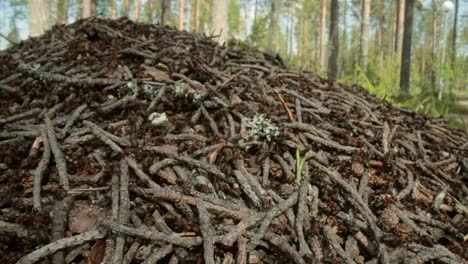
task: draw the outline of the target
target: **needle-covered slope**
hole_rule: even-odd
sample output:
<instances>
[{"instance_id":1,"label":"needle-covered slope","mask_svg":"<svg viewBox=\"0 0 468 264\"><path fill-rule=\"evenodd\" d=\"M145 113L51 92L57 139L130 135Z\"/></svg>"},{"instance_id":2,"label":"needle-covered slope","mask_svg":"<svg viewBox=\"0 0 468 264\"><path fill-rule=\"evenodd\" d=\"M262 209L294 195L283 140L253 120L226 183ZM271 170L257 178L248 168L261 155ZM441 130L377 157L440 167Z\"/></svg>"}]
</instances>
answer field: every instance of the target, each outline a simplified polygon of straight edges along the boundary
<instances>
[{"instance_id":1,"label":"needle-covered slope","mask_svg":"<svg viewBox=\"0 0 468 264\"><path fill-rule=\"evenodd\" d=\"M93 18L54 28L42 37L33 38L0 52L0 263L30 263L48 258L54 263L73 262L99 263L106 260L115 263L201 263L385 263L466 262L467 206L468 136L462 132L450 129L441 121L396 108L356 87L336 85L311 73L287 68L280 62L256 57L233 46L220 46L210 38L157 25L137 24L125 19L109 20Z\"/></svg>"}]
</instances>

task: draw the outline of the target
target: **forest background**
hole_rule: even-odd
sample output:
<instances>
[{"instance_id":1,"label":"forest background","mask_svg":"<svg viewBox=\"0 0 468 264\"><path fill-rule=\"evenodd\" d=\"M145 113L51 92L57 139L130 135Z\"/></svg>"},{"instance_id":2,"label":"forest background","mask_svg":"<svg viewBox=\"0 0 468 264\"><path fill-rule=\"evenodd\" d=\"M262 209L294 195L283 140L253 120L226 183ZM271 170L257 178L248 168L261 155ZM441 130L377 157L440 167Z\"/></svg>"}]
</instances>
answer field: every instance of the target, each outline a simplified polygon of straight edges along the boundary
<instances>
[{"instance_id":1,"label":"forest background","mask_svg":"<svg viewBox=\"0 0 468 264\"><path fill-rule=\"evenodd\" d=\"M187 30L208 35L216 35L220 43L227 42L257 53L263 48L276 52L292 67L317 72L322 76L349 85L360 85L373 94L401 107L406 107L418 112L446 119L450 126L468 131L468 0L233 0L28 0L0 0L0 50L29 37L39 35L56 23L71 23L80 18L92 16L116 18L122 16L144 23L159 23L171 25L181 30Z\"/></svg>"}]
</instances>

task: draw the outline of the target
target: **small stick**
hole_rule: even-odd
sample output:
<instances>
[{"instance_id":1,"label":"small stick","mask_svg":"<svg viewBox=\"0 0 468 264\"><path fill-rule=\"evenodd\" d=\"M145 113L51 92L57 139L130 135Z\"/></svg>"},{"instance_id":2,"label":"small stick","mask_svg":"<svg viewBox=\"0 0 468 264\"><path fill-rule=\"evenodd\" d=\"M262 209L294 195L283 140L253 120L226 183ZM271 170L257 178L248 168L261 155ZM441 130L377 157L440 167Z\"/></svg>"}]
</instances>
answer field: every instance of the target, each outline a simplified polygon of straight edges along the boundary
<instances>
[{"instance_id":1,"label":"small stick","mask_svg":"<svg viewBox=\"0 0 468 264\"><path fill-rule=\"evenodd\" d=\"M75 258L79 256L78 255L82 254L82 253L90 248L90 246L89 244L85 244L81 246L79 246L69 252L65 257L65 263L72 263Z\"/></svg>"},{"instance_id":2,"label":"small stick","mask_svg":"<svg viewBox=\"0 0 468 264\"><path fill-rule=\"evenodd\" d=\"M204 106L201 106L201 111L203 115L209 122L210 127L214 134L216 135L220 134L218 127L216 123L212 117L210 116L208 112Z\"/></svg>"},{"instance_id":3,"label":"small stick","mask_svg":"<svg viewBox=\"0 0 468 264\"><path fill-rule=\"evenodd\" d=\"M341 246L337 240L336 235L334 234L329 226L324 226L323 230L324 232L323 233L326 237L330 246L333 248L344 261L346 263L355 263L346 253Z\"/></svg>"},{"instance_id":4,"label":"small stick","mask_svg":"<svg viewBox=\"0 0 468 264\"><path fill-rule=\"evenodd\" d=\"M286 239L275 234L271 232L267 232L265 236L268 242L275 246L285 253L289 255L295 263L300 264L306 264L305 260L300 255L290 244Z\"/></svg>"},{"instance_id":5,"label":"small stick","mask_svg":"<svg viewBox=\"0 0 468 264\"><path fill-rule=\"evenodd\" d=\"M297 98L295 98L295 109L297 120L300 123L302 123L302 112L301 101Z\"/></svg>"},{"instance_id":6,"label":"small stick","mask_svg":"<svg viewBox=\"0 0 468 264\"><path fill-rule=\"evenodd\" d=\"M389 151L389 143L390 129L388 124L385 120L383 128L382 138L383 154L386 155Z\"/></svg>"},{"instance_id":7,"label":"small stick","mask_svg":"<svg viewBox=\"0 0 468 264\"><path fill-rule=\"evenodd\" d=\"M68 212L71 205L74 199L70 196L67 196L61 201L56 202L52 214L52 222L51 235L53 242L63 238L66 226ZM64 263L65 259L64 252L58 250L52 257L52 264L59 264Z\"/></svg>"},{"instance_id":8,"label":"small stick","mask_svg":"<svg viewBox=\"0 0 468 264\"><path fill-rule=\"evenodd\" d=\"M27 238L31 235L27 228L22 225L14 223L11 223L0 220L0 234L7 233L13 233L18 237L23 238Z\"/></svg>"},{"instance_id":9,"label":"small stick","mask_svg":"<svg viewBox=\"0 0 468 264\"><path fill-rule=\"evenodd\" d=\"M270 169L270 160L267 156L263 162L262 167L262 185L264 188L268 188L270 185L269 177Z\"/></svg>"},{"instance_id":10,"label":"small stick","mask_svg":"<svg viewBox=\"0 0 468 264\"><path fill-rule=\"evenodd\" d=\"M179 203L185 203L196 207L196 202L197 198L179 193L179 192L161 188L157 189L147 189L136 187L132 188L132 190L140 194L154 198L167 200ZM206 208L211 211L227 217L232 217L230 218L237 219L241 220L248 217L248 212L242 211L236 211L211 203L206 202Z\"/></svg>"},{"instance_id":11,"label":"small stick","mask_svg":"<svg viewBox=\"0 0 468 264\"><path fill-rule=\"evenodd\" d=\"M243 191L251 201L254 206L260 209L262 209L262 203L260 199L257 196L250 185L247 179L243 176L241 172L237 170L236 169L233 173L235 176L240 185L240 186Z\"/></svg>"},{"instance_id":12,"label":"small stick","mask_svg":"<svg viewBox=\"0 0 468 264\"><path fill-rule=\"evenodd\" d=\"M53 254L58 251L66 248L71 247L77 246L93 240L100 239L104 238L106 236L106 232L102 230L98 229L96 230L88 231L75 236L60 239L50 243L36 250L21 258L16 264L32 264L49 255Z\"/></svg>"},{"instance_id":13,"label":"small stick","mask_svg":"<svg viewBox=\"0 0 468 264\"><path fill-rule=\"evenodd\" d=\"M49 164L50 158L50 152L51 154L50 148L49 141L47 137L47 130L45 126L41 126L41 135L44 147L43 156L36 169L34 172L34 177L33 200L33 206L35 210L40 211L42 210L41 203L41 184L43 175Z\"/></svg>"},{"instance_id":14,"label":"small stick","mask_svg":"<svg viewBox=\"0 0 468 264\"><path fill-rule=\"evenodd\" d=\"M214 231L211 225L210 215L206 209L204 201L200 199L197 199L197 203L196 205L198 210L200 226L201 236L202 234L203 240L204 258L205 264L215 264L214 255L214 246L213 248L214 242L213 238L214 236Z\"/></svg>"},{"instance_id":15,"label":"small stick","mask_svg":"<svg viewBox=\"0 0 468 264\"><path fill-rule=\"evenodd\" d=\"M160 214L158 210L159 209L154 210L152 217L153 216L154 223L157 229L162 232L168 234L174 233L173 232L169 226L166 223L163 218Z\"/></svg>"},{"instance_id":16,"label":"small stick","mask_svg":"<svg viewBox=\"0 0 468 264\"><path fill-rule=\"evenodd\" d=\"M241 234L240 234L237 239L238 250L236 258L236 263L239 264L247 264L247 246L246 248L247 243L247 239Z\"/></svg>"},{"instance_id":17,"label":"small stick","mask_svg":"<svg viewBox=\"0 0 468 264\"><path fill-rule=\"evenodd\" d=\"M295 119L289 108L286 103L284 99L278 90L275 90L275 92L277 95L283 107L286 111L291 122L295 122Z\"/></svg>"},{"instance_id":18,"label":"small stick","mask_svg":"<svg viewBox=\"0 0 468 264\"><path fill-rule=\"evenodd\" d=\"M4 118L0 118L0 124L3 124L19 120L24 118L27 117L39 114L42 110L43 109L38 108L34 108L25 112L9 116L9 117Z\"/></svg>"},{"instance_id":19,"label":"small stick","mask_svg":"<svg viewBox=\"0 0 468 264\"><path fill-rule=\"evenodd\" d=\"M174 234L169 235L165 233L155 231L146 226L142 225L137 228L130 227L120 224L116 221L105 219L101 219L99 224L116 232L124 233L131 236L142 237L140 238L156 241L162 241L183 247L189 248L203 244L202 243L202 237L180 237L173 233Z\"/></svg>"},{"instance_id":20,"label":"small stick","mask_svg":"<svg viewBox=\"0 0 468 264\"><path fill-rule=\"evenodd\" d=\"M82 104L77 108L75 109L70 118L68 118L64 128L61 133L61 137L65 137L68 132L74 123L79 117L83 111L87 108L87 104Z\"/></svg>"},{"instance_id":21,"label":"small stick","mask_svg":"<svg viewBox=\"0 0 468 264\"><path fill-rule=\"evenodd\" d=\"M139 237L137 237L129 248L127 252L124 256L122 260L122 264L128 264L131 262L135 255L140 245L142 239ZM143 224L140 218L134 214L133 213L131 217L134 225L137 228Z\"/></svg>"},{"instance_id":22,"label":"small stick","mask_svg":"<svg viewBox=\"0 0 468 264\"><path fill-rule=\"evenodd\" d=\"M306 197L308 193L309 181L309 171L308 164L305 162L303 170L303 178L300 187L299 186L298 204L295 222L296 231L299 239L299 252L301 256L308 254L312 254L312 253L306 242L303 230L303 222L308 212L308 209L306 203Z\"/></svg>"},{"instance_id":23,"label":"small stick","mask_svg":"<svg viewBox=\"0 0 468 264\"><path fill-rule=\"evenodd\" d=\"M155 250L153 252L148 258L146 261L142 262L142 264L155 264L168 255L173 252L174 249L172 244L168 244L163 246L162 247Z\"/></svg>"},{"instance_id":24,"label":"small stick","mask_svg":"<svg viewBox=\"0 0 468 264\"><path fill-rule=\"evenodd\" d=\"M93 135L95 136L107 145L113 150L117 152L122 154L124 153L123 149L119 146L113 141L104 134L101 130L96 128L95 126L91 125L91 122L85 121L83 123L90 128Z\"/></svg>"},{"instance_id":25,"label":"small stick","mask_svg":"<svg viewBox=\"0 0 468 264\"><path fill-rule=\"evenodd\" d=\"M70 189L69 181L68 176L66 162L64 155L60 149L54 129L54 127L50 118L46 117L45 119L50 147L55 159L56 165L58 172L61 186L67 191Z\"/></svg>"},{"instance_id":26,"label":"small stick","mask_svg":"<svg viewBox=\"0 0 468 264\"><path fill-rule=\"evenodd\" d=\"M119 215L118 219L119 223L124 225L128 223L129 217L130 206L129 201L129 190L128 192L129 176L128 165L124 158L120 163L120 194L119 211ZM113 263L121 263L123 255L123 251L125 246L125 236L119 234L116 240L116 244L114 254Z\"/></svg>"}]
</instances>

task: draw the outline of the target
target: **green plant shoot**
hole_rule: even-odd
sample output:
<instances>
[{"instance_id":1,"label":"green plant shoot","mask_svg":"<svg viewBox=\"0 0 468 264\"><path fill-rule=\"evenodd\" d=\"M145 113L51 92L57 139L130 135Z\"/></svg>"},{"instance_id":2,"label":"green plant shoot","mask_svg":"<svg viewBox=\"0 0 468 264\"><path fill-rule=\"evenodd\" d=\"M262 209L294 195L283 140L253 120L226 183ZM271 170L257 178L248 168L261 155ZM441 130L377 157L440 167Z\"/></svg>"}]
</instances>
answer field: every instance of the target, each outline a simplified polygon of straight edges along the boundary
<instances>
[{"instance_id":1,"label":"green plant shoot","mask_svg":"<svg viewBox=\"0 0 468 264\"><path fill-rule=\"evenodd\" d=\"M302 177L302 171L305 160L301 158L300 150L298 149L296 149L296 183L299 185L301 183Z\"/></svg>"}]
</instances>

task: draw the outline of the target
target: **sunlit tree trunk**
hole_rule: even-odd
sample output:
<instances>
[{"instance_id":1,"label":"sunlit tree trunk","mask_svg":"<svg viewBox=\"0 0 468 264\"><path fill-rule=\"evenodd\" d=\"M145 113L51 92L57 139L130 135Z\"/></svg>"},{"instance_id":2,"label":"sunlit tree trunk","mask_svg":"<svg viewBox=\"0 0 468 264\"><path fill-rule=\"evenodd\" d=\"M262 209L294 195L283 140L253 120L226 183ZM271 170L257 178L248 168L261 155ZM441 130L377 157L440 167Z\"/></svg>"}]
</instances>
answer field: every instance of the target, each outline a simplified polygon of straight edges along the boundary
<instances>
[{"instance_id":1,"label":"sunlit tree trunk","mask_svg":"<svg viewBox=\"0 0 468 264\"><path fill-rule=\"evenodd\" d=\"M29 0L28 5L28 13L29 35L33 37L40 35L50 28L51 24L50 16L51 9L51 5L50 0Z\"/></svg>"},{"instance_id":2,"label":"sunlit tree trunk","mask_svg":"<svg viewBox=\"0 0 468 264\"><path fill-rule=\"evenodd\" d=\"M199 32L200 22L200 0L196 0L195 9L195 31L198 32Z\"/></svg>"},{"instance_id":3,"label":"sunlit tree trunk","mask_svg":"<svg viewBox=\"0 0 468 264\"><path fill-rule=\"evenodd\" d=\"M83 0L82 3L82 18L86 18L92 16L92 7L93 5L92 0Z\"/></svg>"},{"instance_id":4,"label":"sunlit tree trunk","mask_svg":"<svg viewBox=\"0 0 468 264\"><path fill-rule=\"evenodd\" d=\"M369 31L370 6L370 0L363 0L362 11L361 16L362 14L361 31L360 52L360 65L364 72L368 71L367 70L368 56L368 47L369 43L368 39Z\"/></svg>"},{"instance_id":5,"label":"sunlit tree trunk","mask_svg":"<svg viewBox=\"0 0 468 264\"><path fill-rule=\"evenodd\" d=\"M433 94L435 95L436 93L436 86L437 78L435 69L434 65L436 61L436 59L437 53L436 55L437 47L436 39L437 31L437 2L436 0L432 0L432 6L433 10L432 17L432 22L431 39L430 43L431 49L431 89Z\"/></svg>"},{"instance_id":6,"label":"sunlit tree trunk","mask_svg":"<svg viewBox=\"0 0 468 264\"><path fill-rule=\"evenodd\" d=\"M171 1L169 0L162 0L161 3L161 24L164 25L170 25L171 21L170 23L171 4Z\"/></svg>"},{"instance_id":7,"label":"sunlit tree trunk","mask_svg":"<svg viewBox=\"0 0 468 264\"><path fill-rule=\"evenodd\" d=\"M117 16L116 8L116 4L117 0L111 0L111 10L110 12L111 18L116 18Z\"/></svg>"},{"instance_id":8,"label":"sunlit tree trunk","mask_svg":"<svg viewBox=\"0 0 468 264\"><path fill-rule=\"evenodd\" d=\"M339 34L338 30L339 10L339 5L338 0L332 0L331 5L330 30L329 41L331 44L331 51L329 59L328 68L328 77L334 82L336 82L338 77L338 67L339 45Z\"/></svg>"},{"instance_id":9,"label":"sunlit tree trunk","mask_svg":"<svg viewBox=\"0 0 468 264\"><path fill-rule=\"evenodd\" d=\"M178 27L180 31L184 30L184 14L185 16L184 12L185 2L184 0L179 0L179 27Z\"/></svg>"},{"instance_id":10,"label":"sunlit tree trunk","mask_svg":"<svg viewBox=\"0 0 468 264\"><path fill-rule=\"evenodd\" d=\"M229 0L213 0L213 4L212 19L211 23L212 27L211 27L213 31L214 29L215 34L220 34L219 38L219 42L222 43L227 41L228 35L228 14Z\"/></svg>"},{"instance_id":11,"label":"sunlit tree trunk","mask_svg":"<svg viewBox=\"0 0 468 264\"><path fill-rule=\"evenodd\" d=\"M403 97L406 98L409 94L410 89L411 57L412 28L413 24L413 12L414 0L406 0L406 4L404 18L404 32L402 50L401 62L400 83L400 90Z\"/></svg>"},{"instance_id":12,"label":"sunlit tree trunk","mask_svg":"<svg viewBox=\"0 0 468 264\"><path fill-rule=\"evenodd\" d=\"M326 65L326 45L325 40L326 14L327 0L321 0L321 17L320 21L319 40L319 64L322 69L324 69Z\"/></svg>"},{"instance_id":13,"label":"sunlit tree trunk","mask_svg":"<svg viewBox=\"0 0 468 264\"><path fill-rule=\"evenodd\" d=\"M405 7L405 0L398 0L398 8L397 27L396 41L395 45L396 49L395 50L397 55L401 57L402 51L403 35L404 27Z\"/></svg>"},{"instance_id":14,"label":"sunlit tree trunk","mask_svg":"<svg viewBox=\"0 0 468 264\"><path fill-rule=\"evenodd\" d=\"M135 6L134 17L134 21L139 21L140 17L141 1L142 0L135 0Z\"/></svg>"}]
</instances>

